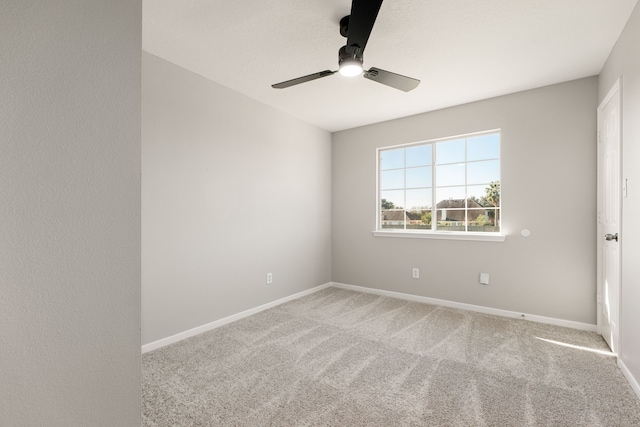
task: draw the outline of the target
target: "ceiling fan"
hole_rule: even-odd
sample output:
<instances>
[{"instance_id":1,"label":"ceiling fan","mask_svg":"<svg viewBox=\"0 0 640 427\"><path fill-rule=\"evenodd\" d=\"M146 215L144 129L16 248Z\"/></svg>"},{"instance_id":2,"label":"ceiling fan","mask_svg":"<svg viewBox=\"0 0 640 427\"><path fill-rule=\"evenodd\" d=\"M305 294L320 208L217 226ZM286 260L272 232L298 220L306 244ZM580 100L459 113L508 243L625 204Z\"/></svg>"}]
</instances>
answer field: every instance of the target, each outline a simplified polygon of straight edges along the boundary
<instances>
[{"instance_id":1,"label":"ceiling fan","mask_svg":"<svg viewBox=\"0 0 640 427\"><path fill-rule=\"evenodd\" d=\"M363 70L363 53L372 30L383 0L352 0L351 15L343 17L340 21L340 34L348 39L346 45L340 48L338 53L339 61L339 69L335 71L327 70L275 84L271 87L281 89L335 74L337 72L344 76L350 77L362 75L366 78L391 87L407 92L417 87L420 81L412 78L373 67L368 70Z\"/></svg>"}]
</instances>

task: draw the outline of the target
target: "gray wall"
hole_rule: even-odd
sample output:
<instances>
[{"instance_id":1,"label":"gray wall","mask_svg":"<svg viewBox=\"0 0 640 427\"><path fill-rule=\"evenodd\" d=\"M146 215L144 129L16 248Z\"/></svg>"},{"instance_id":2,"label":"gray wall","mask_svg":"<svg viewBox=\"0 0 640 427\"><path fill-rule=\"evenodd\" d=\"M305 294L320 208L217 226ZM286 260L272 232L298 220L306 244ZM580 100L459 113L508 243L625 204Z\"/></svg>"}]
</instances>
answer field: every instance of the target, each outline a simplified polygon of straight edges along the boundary
<instances>
[{"instance_id":1,"label":"gray wall","mask_svg":"<svg viewBox=\"0 0 640 427\"><path fill-rule=\"evenodd\" d=\"M596 204L596 133L597 77L592 77L575 81L336 133L333 137L333 281L338 282L592 324L596 322L595 297L596 292L594 227ZM376 148L491 129L502 128L502 187L503 229L507 235L506 242L450 241L445 240L374 237L376 200ZM483 286L478 283L480 272L490 273L491 285ZM411 279L411 267L421 268L420 280ZM532 234L527 238L520 236L520 229L529 228Z\"/></svg>"},{"instance_id":2,"label":"gray wall","mask_svg":"<svg viewBox=\"0 0 640 427\"><path fill-rule=\"evenodd\" d=\"M331 278L331 138L330 134L152 55L143 53L143 168L142 305L143 343L149 343L328 282ZM266 285L266 272L273 272L273 284Z\"/></svg>"},{"instance_id":3,"label":"gray wall","mask_svg":"<svg viewBox=\"0 0 640 427\"><path fill-rule=\"evenodd\" d=\"M0 4L0 266L0 426L140 426L140 104L141 1L122 0L102 1L70 0L62 2L30 0L3 0Z\"/></svg>"},{"instance_id":4,"label":"gray wall","mask_svg":"<svg viewBox=\"0 0 640 427\"><path fill-rule=\"evenodd\" d=\"M599 83L599 101L604 98L618 77L622 77L622 112L623 130L622 134L623 154L623 178L629 179L628 198L623 199L621 240L622 254L620 341L620 358L635 379L636 383L640 383L640 311L637 306L640 299L640 265L637 258L640 252L640 175L640 3L635 9L601 73Z\"/></svg>"}]
</instances>

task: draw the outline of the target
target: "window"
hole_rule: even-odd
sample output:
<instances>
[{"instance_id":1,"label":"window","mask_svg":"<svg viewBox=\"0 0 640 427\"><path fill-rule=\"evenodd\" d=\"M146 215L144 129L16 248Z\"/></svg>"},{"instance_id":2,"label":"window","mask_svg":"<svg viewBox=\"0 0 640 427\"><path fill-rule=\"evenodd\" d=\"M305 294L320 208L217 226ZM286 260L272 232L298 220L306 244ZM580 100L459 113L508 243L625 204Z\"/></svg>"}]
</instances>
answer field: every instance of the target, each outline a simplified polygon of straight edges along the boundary
<instances>
[{"instance_id":1,"label":"window","mask_svg":"<svg viewBox=\"0 0 640 427\"><path fill-rule=\"evenodd\" d=\"M500 195L500 131L492 131L406 145L378 149L378 231L396 231L427 234L499 234L501 218Z\"/></svg>"}]
</instances>

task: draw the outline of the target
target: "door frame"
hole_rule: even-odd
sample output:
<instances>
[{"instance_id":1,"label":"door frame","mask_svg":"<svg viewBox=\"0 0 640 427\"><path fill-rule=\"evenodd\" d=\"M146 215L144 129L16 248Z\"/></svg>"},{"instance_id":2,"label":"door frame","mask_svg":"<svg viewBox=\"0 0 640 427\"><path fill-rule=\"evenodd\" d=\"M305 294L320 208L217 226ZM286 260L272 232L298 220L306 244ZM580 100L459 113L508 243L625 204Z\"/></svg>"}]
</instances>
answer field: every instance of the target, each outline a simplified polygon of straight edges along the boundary
<instances>
[{"instance_id":1,"label":"door frame","mask_svg":"<svg viewBox=\"0 0 640 427\"><path fill-rule=\"evenodd\" d=\"M601 306L603 303L603 283L602 248L604 235L602 233L601 217L602 189L604 185L604 178L601 170L602 166L601 161L600 136L602 131L601 126L601 115L603 110L616 94L618 95L618 136L617 140L618 148L618 183L620 184L616 191L618 191L620 196L618 199L618 218L619 230L622 231L622 205L623 201L622 194L622 184L623 180L622 161L622 104L621 77L619 77L612 86L607 94L597 108L597 221L596 227L597 263L597 299L596 303L597 323L597 329L598 333L602 334L602 313ZM615 353L620 354L620 314L622 287L622 245L620 244L618 248L618 293L617 310L615 324L617 331L612 334L612 349Z\"/></svg>"}]
</instances>

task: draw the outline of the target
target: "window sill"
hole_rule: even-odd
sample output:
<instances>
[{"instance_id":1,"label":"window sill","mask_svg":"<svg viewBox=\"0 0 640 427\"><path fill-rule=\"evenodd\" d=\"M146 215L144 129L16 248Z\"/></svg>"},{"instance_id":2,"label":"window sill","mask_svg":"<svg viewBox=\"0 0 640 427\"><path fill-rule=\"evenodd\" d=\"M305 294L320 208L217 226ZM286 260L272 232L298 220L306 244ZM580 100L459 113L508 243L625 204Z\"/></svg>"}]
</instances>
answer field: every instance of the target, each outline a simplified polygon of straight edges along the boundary
<instances>
[{"instance_id":1,"label":"window sill","mask_svg":"<svg viewBox=\"0 0 640 427\"><path fill-rule=\"evenodd\" d=\"M478 241L504 242L507 235L496 233L464 233L448 232L400 231L396 230L392 231L384 231L380 230L372 232L373 236L378 237L412 238L438 239L449 240Z\"/></svg>"}]
</instances>

